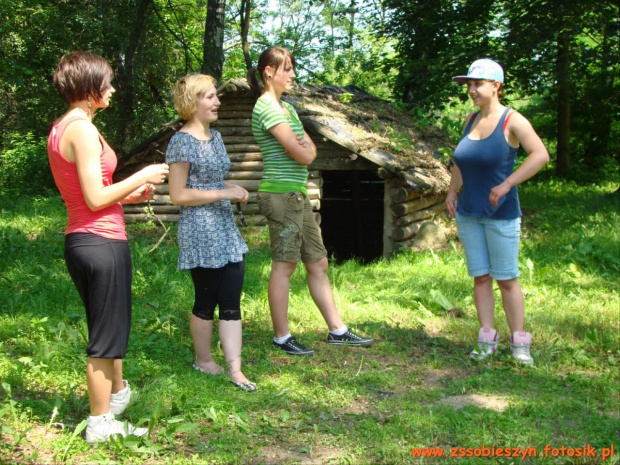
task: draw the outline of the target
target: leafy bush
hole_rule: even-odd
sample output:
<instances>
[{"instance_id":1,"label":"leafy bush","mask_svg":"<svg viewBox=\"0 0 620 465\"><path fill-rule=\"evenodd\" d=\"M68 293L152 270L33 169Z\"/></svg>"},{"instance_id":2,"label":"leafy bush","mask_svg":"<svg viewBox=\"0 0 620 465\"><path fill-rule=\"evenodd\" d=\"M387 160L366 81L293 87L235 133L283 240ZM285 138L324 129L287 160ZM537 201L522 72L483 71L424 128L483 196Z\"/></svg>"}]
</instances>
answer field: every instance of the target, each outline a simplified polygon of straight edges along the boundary
<instances>
[{"instance_id":1,"label":"leafy bush","mask_svg":"<svg viewBox=\"0 0 620 465\"><path fill-rule=\"evenodd\" d=\"M46 138L35 137L31 132L26 134L14 133L7 134L0 145L4 149L0 154L0 190L14 190L24 194L39 193L54 188L54 182L47 159Z\"/></svg>"}]
</instances>

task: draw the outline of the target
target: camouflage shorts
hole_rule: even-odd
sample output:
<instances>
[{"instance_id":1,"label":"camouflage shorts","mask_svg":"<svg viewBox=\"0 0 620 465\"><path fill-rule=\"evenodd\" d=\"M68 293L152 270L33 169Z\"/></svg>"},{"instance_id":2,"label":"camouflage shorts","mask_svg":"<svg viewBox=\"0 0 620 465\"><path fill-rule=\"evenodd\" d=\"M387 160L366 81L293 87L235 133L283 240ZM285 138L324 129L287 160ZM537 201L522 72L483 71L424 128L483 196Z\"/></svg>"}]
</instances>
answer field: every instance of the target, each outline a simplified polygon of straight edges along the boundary
<instances>
[{"instance_id":1,"label":"camouflage shorts","mask_svg":"<svg viewBox=\"0 0 620 465\"><path fill-rule=\"evenodd\" d=\"M269 226L272 260L297 263L300 259L303 263L311 263L327 256L327 252L324 246L319 227L315 219L311 204L308 198L300 192L276 193L258 192L258 204L260 213L266 217Z\"/></svg>"}]
</instances>

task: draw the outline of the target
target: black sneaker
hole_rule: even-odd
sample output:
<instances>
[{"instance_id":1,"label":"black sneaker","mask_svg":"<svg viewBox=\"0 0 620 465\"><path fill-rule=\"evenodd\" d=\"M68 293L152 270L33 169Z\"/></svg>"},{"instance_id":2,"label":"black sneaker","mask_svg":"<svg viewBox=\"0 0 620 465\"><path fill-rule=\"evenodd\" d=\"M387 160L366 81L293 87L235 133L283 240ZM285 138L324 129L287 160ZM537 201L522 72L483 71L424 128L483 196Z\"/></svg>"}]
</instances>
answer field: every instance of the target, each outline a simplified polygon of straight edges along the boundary
<instances>
[{"instance_id":1,"label":"black sneaker","mask_svg":"<svg viewBox=\"0 0 620 465\"><path fill-rule=\"evenodd\" d=\"M334 345L339 345L362 346L369 346L373 344L374 340L371 338L360 336L349 330L342 335L335 335L331 333L328 334L327 343Z\"/></svg>"},{"instance_id":2,"label":"black sneaker","mask_svg":"<svg viewBox=\"0 0 620 465\"><path fill-rule=\"evenodd\" d=\"M303 345L298 342L295 337L291 336L283 344L279 344L273 340L273 344L281 349L290 355L305 356L311 356L314 354L314 350Z\"/></svg>"}]
</instances>

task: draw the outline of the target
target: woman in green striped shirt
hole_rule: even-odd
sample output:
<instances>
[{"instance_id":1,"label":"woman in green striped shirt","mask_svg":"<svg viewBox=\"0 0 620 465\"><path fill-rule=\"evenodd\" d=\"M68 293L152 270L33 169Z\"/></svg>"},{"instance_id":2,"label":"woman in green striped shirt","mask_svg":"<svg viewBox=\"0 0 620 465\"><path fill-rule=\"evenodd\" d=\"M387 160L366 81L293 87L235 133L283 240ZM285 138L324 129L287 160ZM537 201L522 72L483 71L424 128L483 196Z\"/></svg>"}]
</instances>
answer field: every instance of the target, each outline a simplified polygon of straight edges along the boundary
<instances>
[{"instance_id":1,"label":"woman in green striped shirt","mask_svg":"<svg viewBox=\"0 0 620 465\"><path fill-rule=\"evenodd\" d=\"M291 355L310 356L314 351L298 342L288 331L288 302L291 276L301 259L306 268L309 290L329 329L327 342L334 345L368 346L373 343L373 339L360 336L348 329L337 312L327 273L328 261L325 247L307 195L308 167L316 157L316 147L306 132L293 106L281 100L281 95L292 88L295 75L295 59L287 49L275 46L264 51L259 58L258 66L248 72L248 82L259 97L253 111L252 120L253 133L262 153L264 169L258 195L259 210L267 219L269 225L272 259L272 267L269 281L268 296L274 332L274 345Z\"/></svg>"}]
</instances>

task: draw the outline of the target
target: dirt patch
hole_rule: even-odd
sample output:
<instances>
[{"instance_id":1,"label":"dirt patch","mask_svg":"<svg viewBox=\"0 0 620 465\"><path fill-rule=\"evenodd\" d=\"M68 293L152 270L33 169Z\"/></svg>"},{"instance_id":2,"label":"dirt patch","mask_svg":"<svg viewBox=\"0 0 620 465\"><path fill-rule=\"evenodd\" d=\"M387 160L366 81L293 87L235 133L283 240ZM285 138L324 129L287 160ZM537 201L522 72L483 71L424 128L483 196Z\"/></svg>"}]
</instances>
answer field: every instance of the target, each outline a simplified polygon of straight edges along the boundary
<instances>
[{"instance_id":1,"label":"dirt patch","mask_svg":"<svg viewBox=\"0 0 620 465\"><path fill-rule=\"evenodd\" d=\"M366 399L362 397L358 397L352 401L350 405L340 411L344 414L357 415L373 415L376 411L373 404L372 404Z\"/></svg>"},{"instance_id":2,"label":"dirt patch","mask_svg":"<svg viewBox=\"0 0 620 465\"><path fill-rule=\"evenodd\" d=\"M329 463L335 458L344 455L344 452L336 448L325 446L315 446L307 452L300 451L298 447L291 445L272 445L260 448L260 455L248 463L255 465L261 464L268 465L278 465L290 463L313 464L320 464Z\"/></svg>"},{"instance_id":3,"label":"dirt patch","mask_svg":"<svg viewBox=\"0 0 620 465\"><path fill-rule=\"evenodd\" d=\"M438 369L428 368L422 373L421 378L424 387L431 389L444 389L446 382L450 382L456 379L464 379L467 375L453 368Z\"/></svg>"},{"instance_id":4,"label":"dirt patch","mask_svg":"<svg viewBox=\"0 0 620 465\"><path fill-rule=\"evenodd\" d=\"M496 411L498 412L502 412L509 407L510 403L506 398L500 396L486 395L470 394L468 395L458 395L447 397L439 401L439 404L450 407L456 410L463 408L470 405L474 405L478 407Z\"/></svg>"},{"instance_id":5,"label":"dirt patch","mask_svg":"<svg viewBox=\"0 0 620 465\"><path fill-rule=\"evenodd\" d=\"M23 458L24 463L31 461L35 463L54 463L53 448L49 447L41 447L41 444L57 443L62 441L62 428L55 426L48 427L44 426L36 426L27 432L24 438L19 444L13 454L12 461L19 455ZM14 442L6 436L0 439L6 440L7 445ZM2 462L2 457L0 457L0 462ZM36 460L34 457L36 454Z\"/></svg>"}]
</instances>

